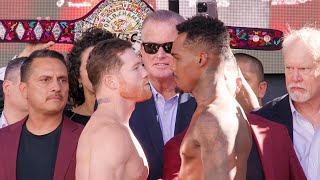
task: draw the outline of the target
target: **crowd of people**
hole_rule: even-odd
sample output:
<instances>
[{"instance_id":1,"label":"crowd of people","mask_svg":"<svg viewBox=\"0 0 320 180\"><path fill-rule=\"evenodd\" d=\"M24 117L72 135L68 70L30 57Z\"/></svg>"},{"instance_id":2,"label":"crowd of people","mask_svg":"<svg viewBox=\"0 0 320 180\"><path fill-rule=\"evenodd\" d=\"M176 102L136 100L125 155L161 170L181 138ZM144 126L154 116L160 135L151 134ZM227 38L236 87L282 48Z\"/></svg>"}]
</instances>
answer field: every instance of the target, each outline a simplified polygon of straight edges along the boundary
<instances>
[{"instance_id":1,"label":"crowd of people","mask_svg":"<svg viewBox=\"0 0 320 180\"><path fill-rule=\"evenodd\" d=\"M262 99L266 92L267 84L264 79L263 65L258 59L248 54L240 53L233 54L229 44L229 34L221 20L209 16L197 15L186 20L179 14L166 10L157 10L147 16L142 25L141 59L134 51L130 42L116 38L112 33L99 29L92 28L83 33L66 57L54 50L47 50L55 43L37 44L27 44L24 50L7 64L2 83L3 109L0 121L0 179L37 180L49 179L60 180L130 179L167 180L231 179L266 180L320 180L320 54L320 29L305 27L291 32L284 39L283 48L287 94L263 105Z\"/></svg>"}]
</instances>

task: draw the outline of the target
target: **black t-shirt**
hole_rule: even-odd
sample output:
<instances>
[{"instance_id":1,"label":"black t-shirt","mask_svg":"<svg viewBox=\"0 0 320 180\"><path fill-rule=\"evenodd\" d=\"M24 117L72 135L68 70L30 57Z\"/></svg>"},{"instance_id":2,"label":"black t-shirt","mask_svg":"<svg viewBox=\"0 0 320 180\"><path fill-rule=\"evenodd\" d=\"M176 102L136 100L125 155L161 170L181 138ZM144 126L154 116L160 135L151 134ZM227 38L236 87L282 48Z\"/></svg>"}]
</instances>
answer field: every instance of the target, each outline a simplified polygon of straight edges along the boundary
<instances>
[{"instance_id":1,"label":"black t-shirt","mask_svg":"<svg viewBox=\"0 0 320 180\"><path fill-rule=\"evenodd\" d=\"M264 180L264 173L262 167L261 161L257 144L253 136L252 137L252 148L248 158L247 165L247 171L246 180Z\"/></svg>"},{"instance_id":2,"label":"black t-shirt","mask_svg":"<svg viewBox=\"0 0 320 180\"><path fill-rule=\"evenodd\" d=\"M59 143L61 132L62 126L62 122L55 130L50 133L43 135L38 136L33 134L26 129L26 124L24 124L21 132L19 146L17 160L17 166L16 170L17 180L52 180L54 176L54 172Z\"/></svg>"},{"instance_id":3,"label":"black t-shirt","mask_svg":"<svg viewBox=\"0 0 320 180\"><path fill-rule=\"evenodd\" d=\"M73 109L65 108L64 113L64 114L68 116L68 118L77 123L81 124L85 126L89 120L91 116L87 116L79 114L76 113L71 110Z\"/></svg>"}]
</instances>

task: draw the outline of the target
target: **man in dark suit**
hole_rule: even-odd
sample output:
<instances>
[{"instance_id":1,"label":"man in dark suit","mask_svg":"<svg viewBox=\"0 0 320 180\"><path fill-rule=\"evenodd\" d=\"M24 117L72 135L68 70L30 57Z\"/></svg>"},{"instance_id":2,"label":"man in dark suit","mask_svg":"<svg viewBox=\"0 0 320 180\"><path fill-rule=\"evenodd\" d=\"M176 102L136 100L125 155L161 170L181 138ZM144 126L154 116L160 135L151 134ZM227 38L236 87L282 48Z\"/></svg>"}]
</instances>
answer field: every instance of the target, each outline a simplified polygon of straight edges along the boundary
<instances>
[{"instance_id":1,"label":"man in dark suit","mask_svg":"<svg viewBox=\"0 0 320 180\"><path fill-rule=\"evenodd\" d=\"M290 139L293 140L293 126L292 113L290 107L290 98L288 94L287 94L280 97L276 98L269 102L258 110L257 111L253 111L252 113L258 115L275 122L282 124L287 127Z\"/></svg>"},{"instance_id":2,"label":"man in dark suit","mask_svg":"<svg viewBox=\"0 0 320 180\"><path fill-rule=\"evenodd\" d=\"M37 180L48 179L60 180L62 179L71 180L75 179L75 156L78 139L83 128L83 126L75 123L62 114L67 101L69 88L67 70L63 55L55 51L47 50L40 50L32 53L23 63L21 67L21 83L19 88L23 96L28 102L29 115L21 121L0 130L0 179L12 180L31 179Z\"/></svg>"},{"instance_id":3,"label":"man in dark suit","mask_svg":"<svg viewBox=\"0 0 320 180\"><path fill-rule=\"evenodd\" d=\"M163 148L165 143L175 135L180 133L188 126L196 106L195 99L188 94L176 93L176 84L174 80L173 73L169 65L172 61L172 57L170 53L172 47L172 43L177 36L176 25L184 20L182 16L171 11L163 10L158 10L148 15L143 24L142 31L142 41L141 52L144 65L147 71L153 95L149 100L136 104L135 110L132 114L130 121L130 127L142 146L149 164L149 180L154 180L162 177L163 171Z\"/></svg>"},{"instance_id":4,"label":"man in dark suit","mask_svg":"<svg viewBox=\"0 0 320 180\"><path fill-rule=\"evenodd\" d=\"M153 97L148 100L137 104L130 120L135 122L130 122L130 126L141 145L147 158L149 166L149 175L148 179L150 180L162 177L163 173L163 153L164 143L162 137L162 130L157 119L157 112L155 108L155 103ZM179 101L181 102L178 106L174 135L178 134L188 127L191 118L196 106L196 101L192 98L187 101ZM186 97L186 94L181 95Z\"/></svg>"},{"instance_id":5,"label":"man in dark suit","mask_svg":"<svg viewBox=\"0 0 320 180\"><path fill-rule=\"evenodd\" d=\"M290 137L293 142L294 148L300 162L308 179L312 180L316 180L320 179L320 159L317 157L320 157L320 127L319 129L320 121L320 56L319 52L320 46L320 31L316 29L306 27L292 32L285 38L283 45L286 86L288 94L273 100L254 113L275 122L281 123L287 127Z\"/></svg>"}]
</instances>

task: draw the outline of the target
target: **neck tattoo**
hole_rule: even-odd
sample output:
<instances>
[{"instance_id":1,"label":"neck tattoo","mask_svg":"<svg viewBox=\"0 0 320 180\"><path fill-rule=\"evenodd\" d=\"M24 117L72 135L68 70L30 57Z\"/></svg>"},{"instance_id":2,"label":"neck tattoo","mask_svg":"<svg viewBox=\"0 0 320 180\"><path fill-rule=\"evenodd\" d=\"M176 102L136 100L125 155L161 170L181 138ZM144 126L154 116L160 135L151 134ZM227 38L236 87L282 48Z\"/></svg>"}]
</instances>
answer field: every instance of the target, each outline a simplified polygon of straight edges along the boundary
<instances>
[{"instance_id":1,"label":"neck tattoo","mask_svg":"<svg viewBox=\"0 0 320 180\"><path fill-rule=\"evenodd\" d=\"M110 103L111 102L109 98L100 98L102 99L97 99L97 101L98 105L99 105L103 103Z\"/></svg>"}]
</instances>

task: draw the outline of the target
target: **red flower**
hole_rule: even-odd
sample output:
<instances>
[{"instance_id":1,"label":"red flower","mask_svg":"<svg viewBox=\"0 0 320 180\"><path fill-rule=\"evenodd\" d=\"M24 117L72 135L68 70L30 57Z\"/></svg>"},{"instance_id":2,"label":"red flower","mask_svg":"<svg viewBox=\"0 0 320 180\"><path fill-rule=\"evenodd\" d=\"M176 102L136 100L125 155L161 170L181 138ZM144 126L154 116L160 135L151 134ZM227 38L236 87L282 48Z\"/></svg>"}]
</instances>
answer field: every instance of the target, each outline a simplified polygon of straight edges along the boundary
<instances>
[{"instance_id":1,"label":"red flower","mask_svg":"<svg viewBox=\"0 0 320 180\"><path fill-rule=\"evenodd\" d=\"M275 37L281 37L281 34L283 34L279 31L275 31L274 36Z\"/></svg>"}]
</instances>

